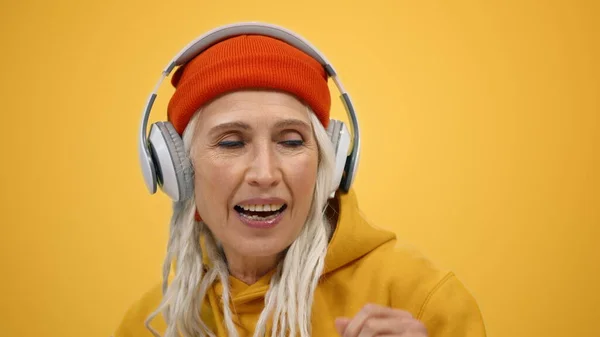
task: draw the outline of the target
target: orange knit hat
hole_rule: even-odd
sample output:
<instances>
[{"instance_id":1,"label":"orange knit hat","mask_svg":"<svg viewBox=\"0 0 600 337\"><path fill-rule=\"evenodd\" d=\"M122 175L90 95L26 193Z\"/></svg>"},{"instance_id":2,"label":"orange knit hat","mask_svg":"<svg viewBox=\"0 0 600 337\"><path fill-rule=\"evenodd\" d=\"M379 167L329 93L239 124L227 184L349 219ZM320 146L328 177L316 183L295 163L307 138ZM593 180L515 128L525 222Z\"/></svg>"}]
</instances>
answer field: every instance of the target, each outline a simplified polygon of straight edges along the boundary
<instances>
[{"instance_id":1,"label":"orange knit hat","mask_svg":"<svg viewBox=\"0 0 600 337\"><path fill-rule=\"evenodd\" d=\"M296 48L279 40L269 37L257 35L240 35L215 44L178 69L174 74L171 81L176 90L168 105L167 115L177 132L181 135L192 116L201 106L220 95L235 90L255 88L281 90L292 94L309 105L324 126L328 126L331 102L326 73L322 65L310 56Z\"/></svg>"}]
</instances>

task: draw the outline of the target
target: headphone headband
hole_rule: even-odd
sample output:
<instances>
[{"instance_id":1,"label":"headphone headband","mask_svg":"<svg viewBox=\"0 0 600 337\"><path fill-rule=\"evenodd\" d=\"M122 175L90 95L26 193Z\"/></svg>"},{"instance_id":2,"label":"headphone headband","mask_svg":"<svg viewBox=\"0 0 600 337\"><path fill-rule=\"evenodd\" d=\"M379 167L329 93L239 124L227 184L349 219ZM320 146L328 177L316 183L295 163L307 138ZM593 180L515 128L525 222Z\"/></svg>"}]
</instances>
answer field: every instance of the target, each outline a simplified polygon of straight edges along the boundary
<instances>
[{"instance_id":1,"label":"headphone headband","mask_svg":"<svg viewBox=\"0 0 600 337\"><path fill-rule=\"evenodd\" d=\"M360 151L360 132L357 118L351 98L345 90L334 68L320 51L304 38L289 30L272 24L253 22L245 22L220 26L200 36L183 48L169 63L164 69L158 82L148 99L143 112L140 128L138 149L140 162L148 190L152 193L156 193L156 174L147 140L147 127L150 113L157 95L157 91L164 80L176 66L182 66L211 46L221 41L235 36L251 34L267 36L281 40L299 49L319 61L340 92L341 99L351 123L353 136L352 147L344 170L347 175L341 179L340 188L345 192L349 191L356 173Z\"/></svg>"},{"instance_id":2,"label":"headphone headband","mask_svg":"<svg viewBox=\"0 0 600 337\"><path fill-rule=\"evenodd\" d=\"M249 22L247 23L238 23L222 26L209 31L195 39L182 49L171 61L165 70L171 67L183 65L211 46L226 39L239 35L260 35L272 37L283 41L301 50L321 63L327 69L329 76L334 76L335 72L323 54L322 54L308 41L290 30L270 24L264 23Z\"/></svg>"}]
</instances>

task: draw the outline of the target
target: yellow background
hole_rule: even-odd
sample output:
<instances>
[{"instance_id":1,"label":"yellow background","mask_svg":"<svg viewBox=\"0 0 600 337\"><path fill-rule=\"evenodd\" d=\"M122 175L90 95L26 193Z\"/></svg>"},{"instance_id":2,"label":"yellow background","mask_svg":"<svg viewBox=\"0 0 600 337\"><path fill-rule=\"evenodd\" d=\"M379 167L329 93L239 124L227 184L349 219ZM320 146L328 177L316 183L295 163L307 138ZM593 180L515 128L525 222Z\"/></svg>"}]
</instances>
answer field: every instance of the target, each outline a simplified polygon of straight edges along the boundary
<instances>
[{"instance_id":1,"label":"yellow background","mask_svg":"<svg viewBox=\"0 0 600 337\"><path fill-rule=\"evenodd\" d=\"M356 187L363 210L377 225L389 228L443 266L454 269L479 301L490 336L600 336L600 254L597 242L600 236L600 98L600 14L597 1L231 1L56 1L3 1L1 5L0 102L2 120L0 182L1 336L109 337L128 306L159 279L171 205L164 195L147 195L138 166L136 144L140 112L163 67L180 49L199 34L218 25L243 20L258 20L281 24L304 35L330 58L356 103L362 128L362 155ZM162 119L171 87L164 84L152 120ZM337 98L333 116L341 117L343 112Z\"/></svg>"}]
</instances>

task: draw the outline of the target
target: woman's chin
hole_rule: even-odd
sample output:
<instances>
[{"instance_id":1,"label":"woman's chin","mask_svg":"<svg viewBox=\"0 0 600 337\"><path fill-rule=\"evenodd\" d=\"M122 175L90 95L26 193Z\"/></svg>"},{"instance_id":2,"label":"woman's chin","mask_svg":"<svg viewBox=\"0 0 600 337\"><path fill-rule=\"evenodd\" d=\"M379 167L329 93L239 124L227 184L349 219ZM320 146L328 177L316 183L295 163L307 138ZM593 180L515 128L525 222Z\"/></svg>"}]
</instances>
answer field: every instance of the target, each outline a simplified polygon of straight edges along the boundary
<instances>
[{"instance_id":1,"label":"woman's chin","mask_svg":"<svg viewBox=\"0 0 600 337\"><path fill-rule=\"evenodd\" d=\"M293 240L293 239L288 240L286 239L271 237L262 237L256 238L241 238L233 243L229 244L230 252L243 259L271 259L278 256L287 249Z\"/></svg>"},{"instance_id":2,"label":"woman's chin","mask_svg":"<svg viewBox=\"0 0 600 337\"><path fill-rule=\"evenodd\" d=\"M235 248L238 254L247 258L271 258L277 256L284 251L286 247L282 245L265 245L257 242L255 243L246 243Z\"/></svg>"}]
</instances>

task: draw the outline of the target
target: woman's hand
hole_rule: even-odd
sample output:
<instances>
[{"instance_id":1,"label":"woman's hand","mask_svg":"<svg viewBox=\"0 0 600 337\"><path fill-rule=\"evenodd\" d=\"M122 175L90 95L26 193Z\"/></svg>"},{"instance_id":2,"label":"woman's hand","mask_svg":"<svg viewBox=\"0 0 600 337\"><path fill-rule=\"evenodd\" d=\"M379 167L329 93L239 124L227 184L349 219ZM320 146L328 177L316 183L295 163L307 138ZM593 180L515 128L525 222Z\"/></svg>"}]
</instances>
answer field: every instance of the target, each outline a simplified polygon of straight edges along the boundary
<instances>
[{"instance_id":1,"label":"woman's hand","mask_svg":"<svg viewBox=\"0 0 600 337\"><path fill-rule=\"evenodd\" d=\"M343 337L372 337L376 336L387 337L428 337L427 332L423 323L413 318L409 312L373 304L368 304L362 308L362 310L352 318L340 318L336 319L335 324L339 334Z\"/></svg>"}]
</instances>

